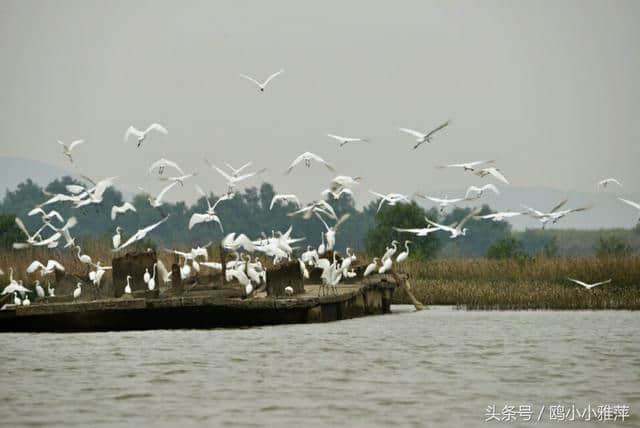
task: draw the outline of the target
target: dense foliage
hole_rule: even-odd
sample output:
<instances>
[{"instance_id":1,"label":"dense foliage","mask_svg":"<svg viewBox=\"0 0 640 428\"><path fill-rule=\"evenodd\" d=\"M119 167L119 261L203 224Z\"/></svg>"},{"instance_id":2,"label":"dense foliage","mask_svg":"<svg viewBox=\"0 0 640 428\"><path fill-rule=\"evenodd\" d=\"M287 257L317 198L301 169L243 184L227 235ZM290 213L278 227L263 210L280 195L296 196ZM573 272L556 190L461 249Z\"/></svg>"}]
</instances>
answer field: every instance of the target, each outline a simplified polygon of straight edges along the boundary
<instances>
[{"instance_id":1,"label":"dense foliage","mask_svg":"<svg viewBox=\"0 0 640 428\"><path fill-rule=\"evenodd\" d=\"M509 223L472 219L467 223L468 235L451 240L446 232L437 232L424 237L396 232L392 227L409 228L422 228L427 226L425 217L446 225L459 221L471 211L467 208L456 208L445 214L433 208L428 210L415 203L392 206L384 205L378 212L378 201L374 201L358 210L351 196L344 195L338 200L329 200L338 215L350 214L349 219L342 224L337 235L336 248L342 251L347 245L360 252L365 249L372 255L381 254L394 238L402 243L409 238L413 243L411 250L412 258L430 258L435 256L453 258L484 257L494 244L510 237L517 240L521 246L519 250L528 255L562 256L607 254L614 255L637 253L640 248L640 228L636 227L633 231L623 229L606 231L542 230L512 231ZM208 204L203 196L190 206L184 202L166 203L159 209L151 207L145 194L134 195L131 201L138 211L120 215L115 222L110 219L111 206L123 204L123 194L113 187L106 190L103 203L76 209L69 203L58 203L46 206L46 210L56 209L64 218L75 215L79 221L73 232L80 242L88 239L109 242L117 224L123 228L125 238L140 228L156 222L169 213L169 220L150 234L149 239L165 246L203 245L210 241L217 241L224 235L216 223L198 224L190 231L187 227L191 214L205 212ZM303 249L308 245L317 246L325 229L321 222L315 217L305 220L299 216L291 217L286 215L297 208L291 203L284 205L277 204L270 210L271 200L276 192L271 184L264 183L258 188L252 187L238 193L234 199L222 203L215 209L223 224L225 233L232 232L244 233L251 237L277 230L283 231L292 225L294 237L307 237L300 245ZM31 232L42 224L38 216L27 216L30 210L56 193L66 193L65 185L80 183L70 177L63 177L48 184L44 189L30 180L20 183L15 190L6 192L0 206L0 246L7 248L13 243L24 238L14 222L14 216L20 217ZM480 214L491 213L490 206L483 205ZM209 194L210 201L217 200L217 195Z\"/></svg>"}]
</instances>

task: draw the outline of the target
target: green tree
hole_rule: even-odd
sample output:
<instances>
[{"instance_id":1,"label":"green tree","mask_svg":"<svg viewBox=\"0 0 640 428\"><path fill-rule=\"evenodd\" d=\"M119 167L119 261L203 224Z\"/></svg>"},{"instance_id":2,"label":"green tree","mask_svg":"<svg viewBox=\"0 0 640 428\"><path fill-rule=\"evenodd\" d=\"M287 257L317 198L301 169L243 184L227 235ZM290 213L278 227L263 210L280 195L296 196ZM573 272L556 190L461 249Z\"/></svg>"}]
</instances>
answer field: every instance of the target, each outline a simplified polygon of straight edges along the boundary
<instances>
[{"instance_id":1,"label":"green tree","mask_svg":"<svg viewBox=\"0 0 640 428\"><path fill-rule=\"evenodd\" d=\"M612 235L605 238L601 236L596 247L596 254L598 257L619 256L623 256L627 255L631 253L631 249L624 240L624 239L616 235Z\"/></svg>"},{"instance_id":2,"label":"green tree","mask_svg":"<svg viewBox=\"0 0 640 428\"><path fill-rule=\"evenodd\" d=\"M0 214L0 248L5 249L11 249L14 242L23 242L26 238L22 232L18 227L15 222L15 216L13 215Z\"/></svg>"},{"instance_id":3,"label":"green tree","mask_svg":"<svg viewBox=\"0 0 640 428\"><path fill-rule=\"evenodd\" d=\"M495 242L488 248L486 256L490 259L522 259L527 257L525 252L523 250L522 242L512 236L508 236Z\"/></svg>"},{"instance_id":4,"label":"green tree","mask_svg":"<svg viewBox=\"0 0 640 428\"><path fill-rule=\"evenodd\" d=\"M419 228L426 227L425 216L427 216L431 219L437 219L437 213L434 209L428 213L420 206L413 202L410 204L398 204L394 206L385 206L379 211L375 217L374 227L368 231L366 239L366 246L367 252L371 255L381 255L394 239L403 243L405 239L411 240L414 244L410 253L413 257L424 258L430 258L434 257L440 247L440 241L434 234L430 234L425 237L418 237L413 234L395 231L393 227L402 228ZM372 202L366 210L376 209L377 202Z\"/></svg>"}]
</instances>

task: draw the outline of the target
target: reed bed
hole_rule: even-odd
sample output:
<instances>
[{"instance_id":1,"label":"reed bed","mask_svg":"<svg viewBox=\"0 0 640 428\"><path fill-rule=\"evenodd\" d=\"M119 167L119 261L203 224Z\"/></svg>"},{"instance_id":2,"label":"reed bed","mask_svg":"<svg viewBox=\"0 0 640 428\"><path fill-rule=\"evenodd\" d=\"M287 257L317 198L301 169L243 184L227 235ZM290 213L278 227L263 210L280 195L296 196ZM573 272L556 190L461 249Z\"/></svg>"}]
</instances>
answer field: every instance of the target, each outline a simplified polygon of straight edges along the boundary
<instances>
[{"instance_id":1,"label":"reed bed","mask_svg":"<svg viewBox=\"0 0 640 428\"><path fill-rule=\"evenodd\" d=\"M462 306L475 309L640 309L640 256L599 258L593 257L567 258L539 258L527 260L490 260L484 259L462 260L409 261L396 269L408 273L413 294L424 303ZM567 280L568 276L591 283L612 278L612 283L588 290ZM396 294L397 303L409 303L405 295L401 292Z\"/></svg>"}]
</instances>

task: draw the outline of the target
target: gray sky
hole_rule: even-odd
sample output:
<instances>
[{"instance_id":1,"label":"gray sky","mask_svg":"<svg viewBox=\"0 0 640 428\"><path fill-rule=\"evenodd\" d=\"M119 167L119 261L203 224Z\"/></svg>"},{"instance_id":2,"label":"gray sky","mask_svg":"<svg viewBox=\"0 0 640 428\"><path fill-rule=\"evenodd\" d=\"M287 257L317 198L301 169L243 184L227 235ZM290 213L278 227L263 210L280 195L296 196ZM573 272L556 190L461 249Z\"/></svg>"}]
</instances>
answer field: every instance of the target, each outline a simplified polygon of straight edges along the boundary
<instances>
[{"instance_id":1,"label":"gray sky","mask_svg":"<svg viewBox=\"0 0 640 428\"><path fill-rule=\"evenodd\" d=\"M439 171L436 164L494 158L514 186L545 186L566 190L594 191L596 180L614 175L625 183L625 192L640 192L640 25L640 1L419 1L411 2L189 1L4 1L0 2L0 83L0 155L35 159L70 169L55 140L87 139L76 151L76 168L95 177L122 175L118 186L131 192L146 179L146 167L161 156L177 161L184 169L201 171L196 183L217 192L224 191L224 181L204 165L203 155L218 163L252 161L269 172L248 185L270 180L280 192L296 192L306 199L316 198L333 175L323 167L299 168L287 177L281 173L300 152L310 150L332 162L341 173L366 177L355 196L361 201L371 198L367 190L406 193L456 188L486 182L460 171ZM144 127L153 120L165 124L170 136L152 136L140 150L121 141L129 124ZM454 122L429 145L414 151L412 138L397 131L400 126L426 130L449 118ZM287 70L262 94L238 75L243 72L261 79L281 68ZM339 148L324 133L371 137L372 144ZM192 184L172 195L172 199L192 199L197 195Z\"/></svg>"}]
</instances>

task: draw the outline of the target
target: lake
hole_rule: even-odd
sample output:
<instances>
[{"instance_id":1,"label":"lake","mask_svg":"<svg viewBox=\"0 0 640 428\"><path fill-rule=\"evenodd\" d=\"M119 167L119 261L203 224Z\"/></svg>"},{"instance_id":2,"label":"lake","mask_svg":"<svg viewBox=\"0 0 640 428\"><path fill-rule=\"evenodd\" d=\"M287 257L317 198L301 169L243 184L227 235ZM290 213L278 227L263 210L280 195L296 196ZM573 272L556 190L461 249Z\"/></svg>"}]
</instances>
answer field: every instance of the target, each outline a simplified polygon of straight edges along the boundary
<instances>
[{"instance_id":1,"label":"lake","mask_svg":"<svg viewBox=\"0 0 640 428\"><path fill-rule=\"evenodd\" d=\"M394 306L392 314L321 324L292 325L242 329L189 330L67 334L0 334L4 367L0 401L1 424L8 426L265 426L390 426L527 426L558 423L571 412L585 419L584 407L590 406L591 421L578 426L602 426L597 417L607 417L606 405L615 406L621 419L629 405L625 426L640 426L640 312L618 311L466 311L445 306L416 313L411 306Z\"/></svg>"}]
</instances>

